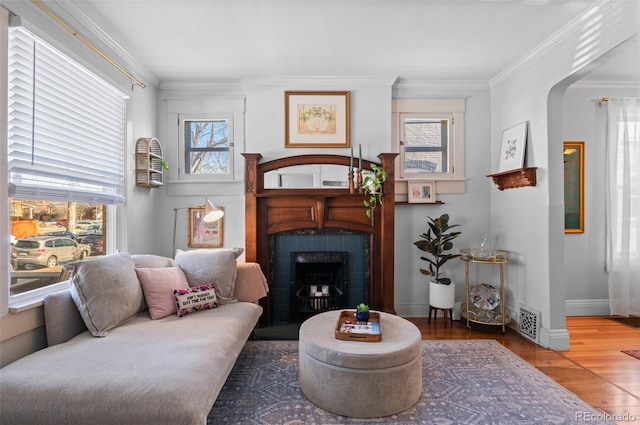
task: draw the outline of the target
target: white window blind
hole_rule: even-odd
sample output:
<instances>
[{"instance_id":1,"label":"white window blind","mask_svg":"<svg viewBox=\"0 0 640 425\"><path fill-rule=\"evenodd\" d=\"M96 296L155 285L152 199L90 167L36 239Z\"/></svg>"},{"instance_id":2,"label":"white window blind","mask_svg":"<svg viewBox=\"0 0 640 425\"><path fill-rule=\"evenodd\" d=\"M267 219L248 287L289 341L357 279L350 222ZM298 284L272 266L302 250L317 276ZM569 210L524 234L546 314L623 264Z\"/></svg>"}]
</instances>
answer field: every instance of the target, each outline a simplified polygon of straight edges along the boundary
<instances>
[{"instance_id":1,"label":"white window blind","mask_svg":"<svg viewBox=\"0 0 640 425\"><path fill-rule=\"evenodd\" d=\"M121 204L125 200L124 175L125 95L23 28L17 27L9 30L8 140L9 196L15 198L61 200L100 204Z\"/></svg>"}]
</instances>

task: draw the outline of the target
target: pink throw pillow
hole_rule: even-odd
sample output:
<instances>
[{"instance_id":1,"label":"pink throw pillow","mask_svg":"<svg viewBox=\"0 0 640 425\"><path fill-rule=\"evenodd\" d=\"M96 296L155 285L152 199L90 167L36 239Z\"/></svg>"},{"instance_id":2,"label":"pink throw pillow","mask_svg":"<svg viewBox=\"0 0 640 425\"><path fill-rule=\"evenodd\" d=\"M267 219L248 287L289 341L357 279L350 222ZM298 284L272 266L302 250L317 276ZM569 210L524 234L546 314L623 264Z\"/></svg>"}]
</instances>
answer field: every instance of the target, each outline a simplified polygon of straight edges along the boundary
<instances>
[{"instance_id":1,"label":"pink throw pillow","mask_svg":"<svg viewBox=\"0 0 640 425\"><path fill-rule=\"evenodd\" d=\"M184 272L178 267L163 267L159 268L135 268L137 275L143 290L144 296L152 319L160 319L176 312L176 305L174 295L174 290L179 289L188 289L189 285Z\"/></svg>"}]
</instances>

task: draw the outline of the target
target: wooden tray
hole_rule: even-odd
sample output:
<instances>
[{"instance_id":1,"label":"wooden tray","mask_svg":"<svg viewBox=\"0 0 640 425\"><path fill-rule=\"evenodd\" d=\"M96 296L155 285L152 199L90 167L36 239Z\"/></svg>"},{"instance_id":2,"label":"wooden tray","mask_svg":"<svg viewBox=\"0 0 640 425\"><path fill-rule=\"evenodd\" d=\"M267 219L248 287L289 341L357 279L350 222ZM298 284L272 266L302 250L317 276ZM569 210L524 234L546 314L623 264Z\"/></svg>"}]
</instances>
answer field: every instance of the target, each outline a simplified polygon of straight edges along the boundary
<instances>
[{"instance_id":1,"label":"wooden tray","mask_svg":"<svg viewBox=\"0 0 640 425\"><path fill-rule=\"evenodd\" d=\"M355 310L344 310L346 311L341 311L337 321L335 332L335 338L341 340L364 342L380 342L382 338L382 329L380 321L380 314L376 312L370 311L369 322L376 322L380 329L379 333L372 334L368 333L346 332L341 331L342 326L347 320L356 324L355 315Z\"/></svg>"}]
</instances>

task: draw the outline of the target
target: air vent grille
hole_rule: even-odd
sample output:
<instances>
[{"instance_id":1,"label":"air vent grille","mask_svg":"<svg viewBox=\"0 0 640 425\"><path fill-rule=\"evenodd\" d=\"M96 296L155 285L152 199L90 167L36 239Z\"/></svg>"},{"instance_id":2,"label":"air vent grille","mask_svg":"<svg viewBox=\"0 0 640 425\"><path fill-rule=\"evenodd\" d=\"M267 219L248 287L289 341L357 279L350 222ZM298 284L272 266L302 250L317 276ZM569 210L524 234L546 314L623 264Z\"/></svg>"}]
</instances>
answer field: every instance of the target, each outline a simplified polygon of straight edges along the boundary
<instances>
[{"instance_id":1,"label":"air vent grille","mask_svg":"<svg viewBox=\"0 0 640 425\"><path fill-rule=\"evenodd\" d=\"M519 321L519 333L537 344L539 341L539 331L541 324L541 313L538 311L526 305L520 304Z\"/></svg>"}]
</instances>

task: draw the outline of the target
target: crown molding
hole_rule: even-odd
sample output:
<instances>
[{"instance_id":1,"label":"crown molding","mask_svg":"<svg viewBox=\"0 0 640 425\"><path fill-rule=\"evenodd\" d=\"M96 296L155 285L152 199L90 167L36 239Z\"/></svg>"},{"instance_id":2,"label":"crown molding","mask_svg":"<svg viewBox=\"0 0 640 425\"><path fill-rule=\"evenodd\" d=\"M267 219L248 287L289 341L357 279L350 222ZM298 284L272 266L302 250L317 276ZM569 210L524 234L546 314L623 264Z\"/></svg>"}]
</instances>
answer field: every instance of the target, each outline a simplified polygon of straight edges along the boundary
<instances>
[{"instance_id":1,"label":"crown molding","mask_svg":"<svg viewBox=\"0 0 640 425\"><path fill-rule=\"evenodd\" d=\"M489 90L491 85L486 81L460 80L421 80L415 79L399 78L394 85L394 89L402 90L429 89L450 89L473 90Z\"/></svg>"},{"instance_id":2,"label":"crown molding","mask_svg":"<svg viewBox=\"0 0 640 425\"><path fill-rule=\"evenodd\" d=\"M559 44L578 33L583 31L586 25L598 19L620 3L621 0L600 0L594 5L575 18L527 54L518 60L491 79L489 81L490 86L493 87L500 84L512 76L520 72L531 64L536 62L541 57L553 49Z\"/></svg>"},{"instance_id":3,"label":"crown molding","mask_svg":"<svg viewBox=\"0 0 640 425\"><path fill-rule=\"evenodd\" d=\"M160 80L147 68L130 54L128 50L117 41L97 22L91 17L89 7L86 3L63 0L58 0L51 3L46 3L48 7L57 12L64 12L64 15L72 17L77 23L85 28L90 32L90 36L94 37L118 56L122 61L121 65L126 66L129 71L143 78L155 87L159 86ZM89 35L83 34L88 37Z\"/></svg>"}]
</instances>

